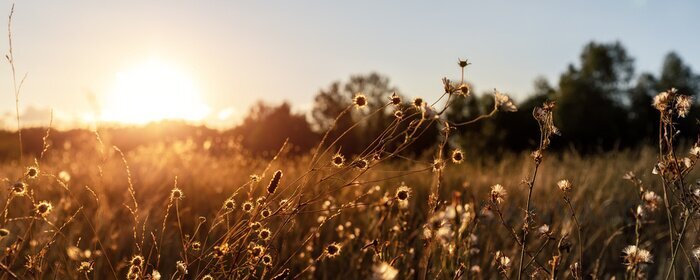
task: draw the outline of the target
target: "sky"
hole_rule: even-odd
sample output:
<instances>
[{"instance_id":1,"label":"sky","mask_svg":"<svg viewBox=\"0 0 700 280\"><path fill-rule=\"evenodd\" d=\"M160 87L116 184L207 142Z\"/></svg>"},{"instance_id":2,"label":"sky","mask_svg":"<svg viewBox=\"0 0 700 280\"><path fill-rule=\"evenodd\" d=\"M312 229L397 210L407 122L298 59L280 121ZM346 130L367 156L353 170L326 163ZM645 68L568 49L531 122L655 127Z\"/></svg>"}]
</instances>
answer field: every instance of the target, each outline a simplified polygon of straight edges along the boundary
<instances>
[{"instance_id":1,"label":"sky","mask_svg":"<svg viewBox=\"0 0 700 280\"><path fill-rule=\"evenodd\" d=\"M287 100L299 111L310 109L316 92L337 80L346 80L351 75L374 71L387 75L406 96L433 99L442 94L441 77L458 77L457 58L467 58L473 63L467 71L467 77L479 93L495 87L520 101L533 91L533 79L542 75L555 85L560 73L577 60L584 45L593 40L600 42L620 41L634 58L637 73L644 71L658 73L664 54L675 50L696 72L700 67L700 35L700 1L601 1L209 1L38 1L16 1L12 28L15 65L19 75L28 74L19 99L22 119L26 126L48 124L48 112L53 111L54 122L66 127L84 127L99 121L135 122L163 117L182 118L219 127L233 126L244 116L250 105L259 100L277 103ZM14 127L15 100L9 63L3 60L0 69L0 128ZM7 30L0 27L0 50L5 54L8 50ZM174 90L186 97L171 98L168 94L139 91L133 88L146 88L153 92ZM0 5L0 15L8 15L13 1L2 1Z\"/></svg>"}]
</instances>

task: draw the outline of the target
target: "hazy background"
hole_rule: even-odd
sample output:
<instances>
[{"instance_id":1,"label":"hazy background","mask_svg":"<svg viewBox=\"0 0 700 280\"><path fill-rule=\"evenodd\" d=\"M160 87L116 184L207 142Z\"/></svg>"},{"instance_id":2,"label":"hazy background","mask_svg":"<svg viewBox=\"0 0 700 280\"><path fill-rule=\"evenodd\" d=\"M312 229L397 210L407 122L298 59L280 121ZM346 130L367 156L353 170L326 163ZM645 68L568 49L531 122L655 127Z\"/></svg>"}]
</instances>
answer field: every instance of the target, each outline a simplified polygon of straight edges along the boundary
<instances>
[{"instance_id":1,"label":"hazy background","mask_svg":"<svg viewBox=\"0 0 700 280\"><path fill-rule=\"evenodd\" d=\"M434 2L404 1L354 1L345 3L321 1L122 1L112 3L84 1L20 1L16 3L13 31L16 63L20 73L29 73L22 95L23 122L28 126L48 123L48 109L54 109L56 122L63 127L84 127L83 117L93 111L88 96L92 94L100 107L107 102L106 93L113 87L116 74L154 58L174 65L188 75L199 89L211 113L204 121L211 126L228 127L239 123L251 105L259 99L275 102L289 99L293 110L309 111L315 94L331 82L371 71L385 73L406 96L422 96L430 100L441 94L440 76L456 77L455 62L458 57L469 58L473 63L466 76L480 91L496 87L522 100L533 91L533 79L540 75L555 83L568 64L577 62L583 46L590 41L608 42L619 40L635 60L635 72L659 72L665 53L674 50L694 69L700 68L700 37L695 34L700 28L700 4L696 1L540 1L537 6L521 1L448 1ZM9 65L5 62L0 69L0 118L13 118L14 102ZM13 1L4 1L0 6L0 15L8 15ZM7 52L7 36L0 36L0 50ZM8 120L0 122L4 128L13 128L14 122Z\"/></svg>"}]
</instances>

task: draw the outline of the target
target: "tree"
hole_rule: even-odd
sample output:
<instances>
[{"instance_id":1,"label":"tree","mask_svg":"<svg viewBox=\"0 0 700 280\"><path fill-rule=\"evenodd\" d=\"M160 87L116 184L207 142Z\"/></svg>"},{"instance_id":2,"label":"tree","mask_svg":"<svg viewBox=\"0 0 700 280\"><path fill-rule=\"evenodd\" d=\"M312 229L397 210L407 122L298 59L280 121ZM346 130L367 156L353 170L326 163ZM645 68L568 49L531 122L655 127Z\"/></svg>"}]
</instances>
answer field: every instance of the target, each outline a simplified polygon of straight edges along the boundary
<instances>
[{"instance_id":1,"label":"tree","mask_svg":"<svg viewBox=\"0 0 700 280\"><path fill-rule=\"evenodd\" d=\"M297 114L292 112L289 103L285 102L278 106L272 106L259 101L258 103L251 108L243 123L233 130L233 134L240 136L242 139L241 144L250 151L256 153L269 152L273 152L279 149L285 140L289 138L290 144L294 147L293 151L299 153L309 151L318 140L318 135L312 131L311 127L304 114Z\"/></svg>"}]
</instances>

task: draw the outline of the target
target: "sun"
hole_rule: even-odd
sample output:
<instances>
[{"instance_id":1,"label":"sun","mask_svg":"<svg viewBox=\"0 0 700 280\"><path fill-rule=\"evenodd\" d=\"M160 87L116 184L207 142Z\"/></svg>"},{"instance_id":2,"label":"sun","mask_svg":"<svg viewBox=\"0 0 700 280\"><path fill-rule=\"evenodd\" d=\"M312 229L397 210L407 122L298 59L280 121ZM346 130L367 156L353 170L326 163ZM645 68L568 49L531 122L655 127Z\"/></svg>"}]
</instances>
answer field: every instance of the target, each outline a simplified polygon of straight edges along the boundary
<instances>
[{"instance_id":1,"label":"sun","mask_svg":"<svg viewBox=\"0 0 700 280\"><path fill-rule=\"evenodd\" d=\"M192 81L191 77L174 65L156 59L152 59L125 71L117 73L113 86L106 96L101 115L102 121L132 124L143 124L156 121L171 119L194 121L201 121L209 114L210 109L202 99L201 93Z\"/></svg>"}]
</instances>

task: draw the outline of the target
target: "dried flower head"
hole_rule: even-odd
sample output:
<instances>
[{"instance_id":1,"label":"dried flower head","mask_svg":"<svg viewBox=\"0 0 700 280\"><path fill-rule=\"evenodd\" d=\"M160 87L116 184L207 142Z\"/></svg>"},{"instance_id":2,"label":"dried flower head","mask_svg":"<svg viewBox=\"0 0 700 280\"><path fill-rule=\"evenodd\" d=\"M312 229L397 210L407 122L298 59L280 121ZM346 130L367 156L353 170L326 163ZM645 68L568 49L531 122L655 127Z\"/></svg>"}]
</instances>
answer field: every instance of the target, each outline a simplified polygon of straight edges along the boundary
<instances>
[{"instance_id":1,"label":"dried flower head","mask_svg":"<svg viewBox=\"0 0 700 280\"><path fill-rule=\"evenodd\" d=\"M195 241L191 243L191 249L195 251L197 251L201 250L201 246L202 247L200 242L199 241Z\"/></svg>"},{"instance_id":2,"label":"dried flower head","mask_svg":"<svg viewBox=\"0 0 700 280\"><path fill-rule=\"evenodd\" d=\"M249 251L250 255L253 257L258 257L262 255L265 251L265 247L264 247L260 245L254 245Z\"/></svg>"},{"instance_id":3,"label":"dried flower head","mask_svg":"<svg viewBox=\"0 0 700 280\"><path fill-rule=\"evenodd\" d=\"M26 171L25 176L31 179L37 178L39 175L39 171L38 167L34 166L30 166L32 167L28 167Z\"/></svg>"},{"instance_id":4,"label":"dried flower head","mask_svg":"<svg viewBox=\"0 0 700 280\"><path fill-rule=\"evenodd\" d=\"M652 105L658 110L662 112L666 111L667 109L672 96L676 92L674 88L670 89L672 90L661 92L654 97L653 100Z\"/></svg>"},{"instance_id":5,"label":"dried flower head","mask_svg":"<svg viewBox=\"0 0 700 280\"><path fill-rule=\"evenodd\" d=\"M461 83L458 88L460 93L465 96L469 96L471 92L470 93L470 88L468 84L464 83Z\"/></svg>"},{"instance_id":6,"label":"dried flower head","mask_svg":"<svg viewBox=\"0 0 700 280\"><path fill-rule=\"evenodd\" d=\"M214 280L214 277L209 274L208 274L204 276L200 279L203 280Z\"/></svg>"},{"instance_id":7,"label":"dried flower head","mask_svg":"<svg viewBox=\"0 0 700 280\"><path fill-rule=\"evenodd\" d=\"M398 119L402 119L404 115L403 111L399 110L396 110L393 115L394 115L394 117Z\"/></svg>"},{"instance_id":8,"label":"dried flower head","mask_svg":"<svg viewBox=\"0 0 700 280\"><path fill-rule=\"evenodd\" d=\"M624 248L623 252L624 256L625 264L628 268L628 269L632 269L638 265L652 263L652 255L648 250L642 249L634 245L631 245Z\"/></svg>"},{"instance_id":9,"label":"dried flower head","mask_svg":"<svg viewBox=\"0 0 700 280\"><path fill-rule=\"evenodd\" d=\"M258 237L263 240L268 240L271 236L271 231L265 227L258 232Z\"/></svg>"},{"instance_id":10,"label":"dried flower head","mask_svg":"<svg viewBox=\"0 0 700 280\"><path fill-rule=\"evenodd\" d=\"M692 103L692 97L687 95L679 94L681 95L677 95L676 100L676 104L675 102L677 113L678 111L678 116L682 118L686 117L690 110Z\"/></svg>"},{"instance_id":11,"label":"dried flower head","mask_svg":"<svg viewBox=\"0 0 700 280\"><path fill-rule=\"evenodd\" d=\"M390 98L391 104L395 106L396 106L400 105L402 101L400 96L395 92L394 92Z\"/></svg>"},{"instance_id":12,"label":"dried flower head","mask_svg":"<svg viewBox=\"0 0 700 280\"><path fill-rule=\"evenodd\" d=\"M17 182L15 182L11 187L12 194L16 196L23 196L26 194L27 190L27 184L23 182L19 181Z\"/></svg>"},{"instance_id":13,"label":"dried flower head","mask_svg":"<svg viewBox=\"0 0 700 280\"><path fill-rule=\"evenodd\" d=\"M261 262L266 266L271 266L272 264L272 258L268 253L261 258Z\"/></svg>"},{"instance_id":14,"label":"dried flower head","mask_svg":"<svg viewBox=\"0 0 700 280\"><path fill-rule=\"evenodd\" d=\"M549 225L545 224L544 224L538 228L538 233L544 236L548 236L550 233L550 229Z\"/></svg>"},{"instance_id":15,"label":"dried flower head","mask_svg":"<svg viewBox=\"0 0 700 280\"><path fill-rule=\"evenodd\" d=\"M337 153L332 157L331 162L334 166L339 168L342 167L345 161L345 159L343 155L339 153Z\"/></svg>"},{"instance_id":16,"label":"dried flower head","mask_svg":"<svg viewBox=\"0 0 700 280\"><path fill-rule=\"evenodd\" d=\"M171 190L171 200L179 200L183 198L184 196L182 190L177 187L176 187Z\"/></svg>"},{"instance_id":17,"label":"dried flower head","mask_svg":"<svg viewBox=\"0 0 700 280\"><path fill-rule=\"evenodd\" d=\"M144 257L140 255L134 255L130 261L130 264L133 266L142 267L144 264Z\"/></svg>"},{"instance_id":18,"label":"dried flower head","mask_svg":"<svg viewBox=\"0 0 700 280\"><path fill-rule=\"evenodd\" d=\"M507 192L503 186L499 184L498 184L491 186L490 197L491 201L494 203L498 204L502 203L507 195Z\"/></svg>"},{"instance_id":19,"label":"dried flower head","mask_svg":"<svg viewBox=\"0 0 700 280\"><path fill-rule=\"evenodd\" d=\"M464 68L469 65L470 65L472 64L468 62L468 59L463 60L459 59L458 60L458 64L460 68Z\"/></svg>"},{"instance_id":20,"label":"dried flower head","mask_svg":"<svg viewBox=\"0 0 700 280\"><path fill-rule=\"evenodd\" d=\"M418 97L413 100L413 106L417 108L418 109L422 109L424 105L424 100L422 98Z\"/></svg>"},{"instance_id":21,"label":"dried flower head","mask_svg":"<svg viewBox=\"0 0 700 280\"><path fill-rule=\"evenodd\" d=\"M444 167L445 163L439 158L435 158L432 164L432 171L435 172L441 171Z\"/></svg>"},{"instance_id":22,"label":"dried flower head","mask_svg":"<svg viewBox=\"0 0 700 280\"><path fill-rule=\"evenodd\" d=\"M565 193L569 193L572 189L573 188L571 183L570 181L566 179L562 179L557 182L557 185L560 190Z\"/></svg>"},{"instance_id":23,"label":"dried flower head","mask_svg":"<svg viewBox=\"0 0 700 280\"><path fill-rule=\"evenodd\" d=\"M35 205L35 212L39 215L44 217L48 215L51 211L53 207L51 203L47 201L42 201Z\"/></svg>"},{"instance_id":24,"label":"dried flower head","mask_svg":"<svg viewBox=\"0 0 700 280\"><path fill-rule=\"evenodd\" d=\"M644 203L644 207L649 210L653 212L654 211L658 208L662 201L661 197L654 192L652 191L645 191L642 196L642 199Z\"/></svg>"},{"instance_id":25,"label":"dried flower head","mask_svg":"<svg viewBox=\"0 0 700 280\"><path fill-rule=\"evenodd\" d=\"M244 212L248 212L249 213L253 210L254 206L252 202L251 201L247 201L242 204L242 208Z\"/></svg>"},{"instance_id":26,"label":"dried flower head","mask_svg":"<svg viewBox=\"0 0 700 280\"><path fill-rule=\"evenodd\" d=\"M277 170L274 174L267 188L267 192L270 194L274 194L280 183L282 175L282 171L281 170Z\"/></svg>"},{"instance_id":27,"label":"dried flower head","mask_svg":"<svg viewBox=\"0 0 700 280\"><path fill-rule=\"evenodd\" d=\"M500 111L511 112L516 112L518 108L514 105L513 101L508 95L500 93L498 90L494 89L495 108Z\"/></svg>"},{"instance_id":28,"label":"dried flower head","mask_svg":"<svg viewBox=\"0 0 700 280\"><path fill-rule=\"evenodd\" d=\"M449 94L453 94L456 90L456 89L451 81L445 77L442 78L442 79L444 90L445 93Z\"/></svg>"},{"instance_id":29,"label":"dried flower head","mask_svg":"<svg viewBox=\"0 0 700 280\"><path fill-rule=\"evenodd\" d=\"M361 93L357 93L353 99L353 104L358 108L362 108L366 106L367 104L367 99L365 95Z\"/></svg>"},{"instance_id":30,"label":"dried flower head","mask_svg":"<svg viewBox=\"0 0 700 280\"><path fill-rule=\"evenodd\" d=\"M330 257L331 258L335 257L339 255L341 250L341 246L337 243L331 243L326 246L325 251L326 256Z\"/></svg>"},{"instance_id":31,"label":"dried flower head","mask_svg":"<svg viewBox=\"0 0 700 280\"><path fill-rule=\"evenodd\" d=\"M411 194L411 189L405 185L403 183L397 190L395 196L395 198L399 200L400 201L406 201L410 198Z\"/></svg>"},{"instance_id":32,"label":"dried flower head","mask_svg":"<svg viewBox=\"0 0 700 280\"><path fill-rule=\"evenodd\" d=\"M263 225L259 222L251 222L250 224L250 228L254 231L258 231L262 226Z\"/></svg>"},{"instance_id":33,"label":"dried flower head","mask_svg":"<svg viewBox=\"0 0 700 280\"><path fill-rule=\"evenodd\" d=\"M464 159L464 155L462 151L460 149L456 149L452 152L451 157L451 159L453 163L457 164L461 164L462 163Z\"/></svg>"},{"instance_id":34,"label":"dried flower head","mask_svg":"<svg viewBox=\"0 0 700 280\"><path fill-rule=\"evenodd\" d=\"M268 218L272 214L270 210L267 208L263 208L265 209L262 209L260 213L263 218Z\"/></svg>"},{"instance_id":35,"label":"dried flower head","mask_svg":"<svg viewBox=\"0 0 700 280\"><path fill-rule=\"evenodd\" d=\"M229 211L234 209L236 205L235 201L233 199L229 198L230 199L225 200L223 205L226 210L230 210Z\"/></svg>"}]
</instances>

